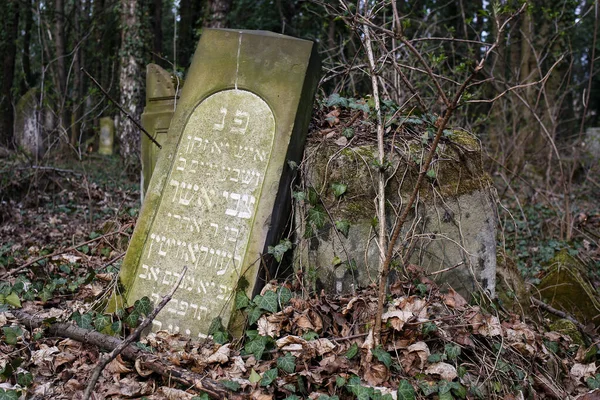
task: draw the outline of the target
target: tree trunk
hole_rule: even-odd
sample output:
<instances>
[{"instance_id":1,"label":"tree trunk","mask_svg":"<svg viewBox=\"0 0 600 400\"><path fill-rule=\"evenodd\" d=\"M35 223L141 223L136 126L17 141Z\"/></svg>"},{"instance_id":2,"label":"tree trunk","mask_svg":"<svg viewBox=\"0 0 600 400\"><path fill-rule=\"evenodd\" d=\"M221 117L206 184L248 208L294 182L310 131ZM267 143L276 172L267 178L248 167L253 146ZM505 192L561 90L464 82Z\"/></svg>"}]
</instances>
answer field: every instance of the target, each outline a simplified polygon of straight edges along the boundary
<instances>
[{"instance_id":1,"label":"tree trunk","mask_svg":"<svg viewBox=\"0 0 600 400\"><path fill-rule=\"evenodd\" d=\"M66 114L65 101L67 96L66 89L66 66L65 47L64 2L63 0L55 0L55 38L55 65L57 88L56 86L57 94L57 107L56 111L59 118L58 123L59 127L65 127L68 121Z\"/></svg>"},{"instance_id":2,"label":"tree trunk","mask_svg":"<svg viewBox=\"0 0 600 400\"><path fill-rule=\"evenodd\" d=\"M73 65L74 83L74 93L72 117L70 142L73 147L78 148L80 133L82 109L84 107L83 100L82 72L80 70L82 63L82 54L81 47L78 47L75 53ZM81 27L80 22L82 5L80 0L74 0L74 24L75 32L74 34L76 46L81 39Z\"/></svg>"},{"instance_id":3,"label":"tree trunk","mask_svg":"<svg viewBox=\"0 0 600 400\"><path fill-rule=\"evenodd\" d=\"M154 63L159 63L163 52L163 48L162 19L162 0L154 0L153 4L154 8L153 23L153 57Z\"/></svg>"},{"instance_id":4,"label":"tree trunk","mask_svg":"<svg viewBox=\"0 0 600 400\"><path fill-rule=\"evenodd\" d=\"M230 9L232 4L232 0L209 0L208 9L208 15L206 21L204 25L209 28L225 28L227 24L227 15Z\"/></svg>"},{"instance_id":5,"label":"tree trunk","mask_svg":"<svg viewBox=\"0 0 600 400\"><path fill-rule=\"evenodd\" d=\"M32 73L31 68L30 46L31 44L31 34L33 23L33 14L32 9L33 5L31 1L27 1L23 3L23 16L25 23L23 35L22 65L23 66L24 78L21 90L22 95L30 88L35 86L35 78Z\"/></svg>"},{"instance_id":6,"label":"tree trunk","mask_svg":"<svg viewBox=\"0 0 600 400\"><path fill-rule=\"evenodd\" d=\"M19 3L15 0L11 0L4 6L6 14L8 17L5 21L6 42L4 43L2 55L3 59L2 74L2 91L0 94L0 115L2 120L0 130L0 145L12 146L13 136L13 124L14 118L12 93L11 93L15 70L16 44L19 16Z\"/></svg>"},{"instance_id":7,"label":"tree trunk","mask_svg":"<svg viewBox=\"0 0 600 400\"><path fill-rule=\"evenodd\" d=\"M120 104L134 119L139 120L142 111L140 95L141 79L142 71L140 66L143 45L139 35L139 23L140 23L138 11L139 4L138 0L121 0L121 31L120 68L120 74L119 78L120 86ZM120 141L120 153L123 158L128 158L137 153L140 141L138 129L123 113L120 118L118 133Z\"/></svg>"}]
</instances>

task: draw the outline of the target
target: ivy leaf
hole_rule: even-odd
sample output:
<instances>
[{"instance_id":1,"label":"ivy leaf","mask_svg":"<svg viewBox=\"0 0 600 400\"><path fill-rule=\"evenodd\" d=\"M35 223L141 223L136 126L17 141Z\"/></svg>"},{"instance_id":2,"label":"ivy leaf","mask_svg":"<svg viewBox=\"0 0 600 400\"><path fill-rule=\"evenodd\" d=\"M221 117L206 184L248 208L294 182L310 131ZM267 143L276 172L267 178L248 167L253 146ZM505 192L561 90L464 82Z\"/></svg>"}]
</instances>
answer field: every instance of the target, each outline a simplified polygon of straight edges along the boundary
<instances>
[{"instance_id":1,"label":"ivy leaf","mask_svg":"<svg viewBox=\"0 0 600 400\"><path fill-rule=\"evenodd\" d=\"M239 391L239 390L241 387L239 383L231 380L221 380L220 382L223 386L231 391L235 392Z\"/></svg>"},{"instance_id":2,"label":"ivy leaf","mask_svg":"<svg viewBox=\"0 0 600 400\"><path fill-rule=\"evenodd\" d=\"M208 335L213 335L217 333L217 332L224 331L224 327L223 326L221 317L216 317L211 321L211 325L209 327L208 331Z\"/></svg>"},{"instance_id":3,"label":"ivy leaf","mask_svg":"<svg viewBox=\"0 0 600 400\"><path fill-rule=\"evenodd\" d=\"M266 344L267 338L262 336L258 336L253 340L245 344L244 350L249 354L253 354L255 356L256 360L260 360L266 348Z\"/></svg>"},{"instance_id":4,"label":"ivy leaf","mask_svg":"<svg viewBox=\"0 0 600 400\"><path fill-rule=\"evenodd\" d=\"M452 392L447 392L443 393L440 393L438 399L439 400L454 400L454 398L451 393Z\"/></svg>"},{"instance_id":5,"label":"ivy leaf","mask_svg":"<svg viewBox=\"0 0 600 400\"><path fill-rule=\"evenodd\" d=\"M342 183L332 183L331 187L336 198L338 198L345 194L347 190L347 185Z\"/></svg>"},{"instance_id":6,"label":"ivy leaf","mask_svg":"<svg viewBox=\"0 0 600 400\"><path fill-rule=\"evenodd\" d=\"M346 358L351 359L357 355L358 353L358 345L355 343L353 343L346 352L345 354Z\"/></svg>"},{"instance_id":7,"label":"ivy leaf","mask_svg":"<svg viewBox=\"0 0 600 400\"><path fill-rule=\"evenodd\" d=\"M419 387L423 393L423 395L427 397L428 396L433 393L437 392L438 388L438 387L437 383L433 382L425 381L419 381L418 384Z\"/></svg>"},{"instance_id":8,"label":"ivy leaf","mask_svg":"<svg viewBox=\"0 0 600 400\"><path fill-rule=\"evenodd\" d=\"M111 325L111 329L115 334L119 334L122 330L122 325L121 321L116 321Z\"/></svg>"},{"instance_id":9,"label":"ivy leaf","mask_svg":"<svg viewBox=\"0 0 600 400\"><path fill-rule=\"evenodd\" d=\"M306 193L302 191L295 191L292 193L292 197L297 201L301 202L305 200L306 198Z\"/></svg>"},{"instance_id":10,"label":"ivy leaf","mask_svg":"<svg viewBox=\"0 0 600 400\"><path fill-rule=\"evenodd\" d=\"M596 374L596 375L592 377L588 377L586 380L586 383L589 388L593 390L598 389L600 389L600 374Z\"/></svg>"},{"instance_id":11,"label":"ivy leaf","mask_svg":"<svg viewBox=\"0 0 600 400\"><path fill-rule=\"evenodd\" d=\"M107 326L111 324L111 318L108 316L99 313L93 321L94 328L99 332L103 331Z\"/></svg>"},{"instance_id":12,"label":"ivy leaf","mask_svg":"<svg viewBox=\"0 0 600 400\"><path fill-rule=\"evenodd\" d=\"M278 375L278 371L277 368L273 368L264 372L260 383L261 386L269 386L276 379Z\"/></svg>"},{"instance_id":13,"label":"ivy leaf","mask_svg":"<svg viewBox=\"0 0 600 400\"><path fill-rule=\"evenodd\" d=\"M228 342L229 340L229 336L227 332L221 331L217 331L219 332L215 332L212 337L214 342L220 344L224 344Z\"/></svg>"},{"instance_id":14,"label":"ivy leaf","mask_svg":"<svg viewBox=\"0 0 600 400\"><path fill-rule=\"evenodd\" d=\"M350 226L350 222L346 220L340 220L335 222L336 229L341 233L347 238L349 233Z\"/></svg>"},{"instance_id":15,"label":"ivy leaf","mask_svg":"<svg viewBox=\"0 0 600 400\"><path fill-rule=\"evenodd\" d=\"M392 358L390 354L386 351L380 345L372 349L372 354L381 362L387 367L389 368L392 362Z\"/></svg>"},{"instance_id":16,"label":"ivy leaf","mask_svg":"<svg viewBox=\"0 0 600 400\"><path fill-rule=\"evenodd\" d=\"M283 400L302 400L297 395L293 394L290 395Z\"/></svg>"},{"instance_id":17,"label":"ivy leaf","mask_svg":"<svg viewBox=\"0 0 600 400\"><path fill-rule=\"evenodd\" d=\"M77 310L74 314L73 312L72 318L79 327L85 329L93 329L93 324L92 326L93 319L91 314L90 313L80 314Z\"/></svg>"},{"instance_id":18,"label":"ivy leaf","mask_svg":"<svg viewBox=\"0 0 600 400\"><path fill-rule=\"evenodd\" d=\"M134 309L143 315L149 315L152 311L154 307L150 299L146 296L145 296L135 302L134 305Z\"/></svg>"},{"instance_id":19,"label":"ivy leaf","mask_svg":"<svg viewBox=\"0 0 600 400\"><path fill-rule=\"evenodd\" d=\"M259 298L257 302L255 297L255 302L257 306L264 310L268 311L272 313L276 313L278 308L278 298L277 294L273 291L267 291L264 295Z\"/></svg>"},{"instance_id":20,"label":"ivy leaf","mask_svg":"<svg viewBox=\"0 0 600 400\"><path fill-rule=\"evenodd\" d=\"M452 392L458 397L462 399L465 399L467 395L467 389L461 384L457 382L452 382L453 384Z\"/></svg>"},{"instance_id":21,"label":"ivy leaf","mask_svg":"<svg viewBox=\"0 0 600 400\"><path fill-rule=\"evenodd\" d=\"M457 359L460 355L461 354L461 350L460 346L451 344L446 344L445 347L445 355L446 353L448 359L453 361Z\"/></svg>"},{"instance_id":22,"label":"ivy leaf","mask_svg":"<svg viewBox=\"0 0 600 400\"><path fill-rule=\"evenodd\" d=\"M397 399L400 400L414 400L416 396L415 393L414 389L411 384L407 380L403 379L402 381L401 379L397 392Z\"/></svg>"},{"instance_id":23,"label":"ivy leaf","mask_svg":"<svg viewBox=\"0 0 600 400\"><path fill-rule=\"evenodd\" d=\"M28 372L24 372L26 373L21 373L17 374L17 382L20 386L25 387L30 386L33 382L33 375Z\"/></svg>"},{"instance_id":24,"label":"ivy leaf","mask_svg":"<svg viewBox=\"0 0 600 400\"><path fill-rule=\"evenodd\" d=\"M324 227L326 220L326 214L322 207L320 206L316 206L314 207L309 209L308 212L308 220L313 223L314 223L318 230Z\"/></svg>"},{"instance_id":25,"label":"ivy leaf","mask_svg":"<svg viewBox=\"0 0 600 400\"><path fill-rule=\"evenodd\" d=\"M22 336L23 332L21 328L17 326L13 327L2 327L5 338L5 343L11 345L16 345L18 340L18 337Z\"/></svg>"},{"instance_id":26,"label":"ivy leaf","mask_svg":"<svg viewBox=\"0 0 600 400\"><path fill-rule=\"evenodd\" d=\"M426 176L431 179L435 179L436 177L436 173L434 169L429 169L427 172Z\"/></svg>"},{"instance_id":27,"label":"ivy leaf","mask_svg":"<svg viewBox=\"0 0 600 400\"><path fill-rule=\"evenodd\" d=\"M4 302L12 306L17 308L21 308L21 302L18 296L15 292L11 292L8 296L6 296Z\"/></svg>"},{"instance_id":28,"label":"ivy leaf","mask_svg":"<svg viewBox=\"0 0 600 400\"><path fill-rule=\"evenodd\" d=\"M273 255L277 262L281 262L283 256L286 252L292 248L292 244L290 240L289 239L285 239L278 242L280 243L275 246L269 246L268 249L268 254L269 254Z\"/></svg>"},{"instance_id":29,"label":"ivy leaf","mask_svg":"<svg viewBox=\"0 0 600 400\"><path fill-rule=\"evenodd\" d=\"M327 107L338 106L344 107L348 107L348 99L341 97L338 93L334 93L328 97L326 104Z\"/></svg>"},{"instance_id":30,"label":"ivy leaf","mask_svg":"<svg viewBox=\"0 0 600 400\"><path fill-rule=\"evenodd\" d=\"M240 290L238 290L237 292L236 290L235 302L235 306L236 310L237 310L249 307L250 301L248 297L244 291Z\"/></svg>"},{"instance_id":31,"label":"ivy leaf","mask_svg":"<svg viewBox=\"0 0 600 400\"><path fill-rule=\"evenodd\" d=\"M442 361L445 360L445 355L440 353L433 353L428 356L427 361L431 363L437 363Z\"/></svg>"},{"instance_id":32,"label":"ivy leaf","mask_svg":"<svg viewBox=\"0 0 600 400\"><path fill-rule=\"evenodd\" d=\"M279 301L281 305L282 306L286 305L291 299L293 296L291 290L285 286L281 286L278 290L277 292L279 297Z\"/></svg>"},{"instance_id":33,"label":"ivy leaf","mask_svg":"<svg viewBox=\"0 0 600 400\"><path fill-rule=\"evenodd\" d=\"M0 400L18 400L19 398L17 391L13 390L8 390L0 389Z\"/></svg>"},{"instance_id":34,"label":"ivy leaf","mask_svg":"<svg viewBox=\"0 0 600 400\"><path fill-rule=\"evenodd\" d=\"M295 372L296 364L296 357L289 353L286 354L286 355L277 359L277 367L283 371L289 373L287 374L291 374Z\"/></svg>"},{"instance_id":35,"label":"ivy leaf","mask_svg":"<svg viewBox=\"0 0 600 400\"><path fill-rule=\"evenodd\" d=\"M262 315L264 311L260 309L260 307L253 305L248 308L248 324L251 325L255 324ZM255 299L256 301L256 296Z\"/></svg>"}]
</instances>

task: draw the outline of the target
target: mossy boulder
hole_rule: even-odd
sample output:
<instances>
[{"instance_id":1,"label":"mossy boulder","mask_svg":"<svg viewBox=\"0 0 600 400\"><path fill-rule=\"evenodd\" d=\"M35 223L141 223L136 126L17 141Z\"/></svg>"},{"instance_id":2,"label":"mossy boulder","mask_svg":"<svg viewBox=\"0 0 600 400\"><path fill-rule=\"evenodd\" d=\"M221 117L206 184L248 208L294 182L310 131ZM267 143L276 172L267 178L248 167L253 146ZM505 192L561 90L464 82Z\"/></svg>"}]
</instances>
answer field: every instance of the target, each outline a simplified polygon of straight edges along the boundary
<instances>
[{"instance_id":1,"label":"mossy boulder","mask_svg":"<svg viewBox=\"0 0 600 400\"><path fill-rule=\"evenodd\" d=\"M585 325L592 323L596 326L600 326L600 299L598 291L590 284L586 276L586 269L583 263L569 254L567 250L563 250L552 259L549 264L549 270L538 286L538 290L541 296L543 301L555 308L569 314Z\"/></svg>"},{"instance_id":2,"label":"mossy boulder","mask_svg":"<svg viewBox=\"0 0 600 400\"><path fill-rule=\"evenodd\" d=\"M436 160L421 189L410 219L403 228L397 248L405 261L422 266L436 281L447 284L467 297L475 291L484 290L494 297L496 266L496 220L494 192L489 178L482 170L480 145L476 138L464 132L455 131L453 137L440 145ZM303 171L305 191L314 193L297 203L297 223L300 231L294 266L305 270L315 289L323 288L331 292L345 293L378 281L378 268L380 260L377 235L376 202L379 165L376 145L369 144L353 147L344 147L325 141L309 144L306 150ZM387 231L390 236L402 205L406 203L417 180L419 164L427 151L418 139L398 141L388 148L386 167ZM338 187L345 184L346 191L340 195ZM397 267L401 258L397 257L392 266Z\"/></svg>"}]
</instances>

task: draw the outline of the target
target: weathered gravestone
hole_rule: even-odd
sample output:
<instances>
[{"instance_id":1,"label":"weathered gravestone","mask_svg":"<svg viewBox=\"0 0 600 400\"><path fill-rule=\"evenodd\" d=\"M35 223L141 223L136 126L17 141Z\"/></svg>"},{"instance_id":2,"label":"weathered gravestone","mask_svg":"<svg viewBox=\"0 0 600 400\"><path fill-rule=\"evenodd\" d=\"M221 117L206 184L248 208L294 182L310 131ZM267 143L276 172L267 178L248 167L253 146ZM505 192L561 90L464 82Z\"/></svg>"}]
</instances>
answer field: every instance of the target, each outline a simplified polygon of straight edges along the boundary
<instances>
[{"instance_id":1,"label":"weathered gravestone","mask_svg":"<svg viewBox=\"0 0 600 400\"><path fill-rule=\"evenodd\" d=\"M148 64L146 71L146 104L141 119L142 125L161 145L166 143L167 134L175 109L175 104L177 92L181 90L181 87L176 87L170 73L159 66L155 64ZM141 177L141 191L142 201L147 190L158 156L159 148L151 142L147 136L142 133L141 140L142 176Z\"/></svg>"},{"instance_id":2,"label":"weathered gravestone","mask_svg":"<svg viewBox=\"0 0 600 400\"><path fill-rule=\"evenodd\" d=\"M200 40L163 148L160 153L138 221L121 270L120 279L125 288L124 299L128 305L145 295L157 300L171 289L185 265L189 270L172 300L153 322L154 327L201 337L206 335L213 318L220 316L225 326L233 319L233 296L239 281L249 281L248 296L260 286L261 257L267 246L278 242L290 212L290 184L293 176L287 161L300 162L319 71L319 64L315 46L312 42L266 32L207 29Z\"/></svg>"},{"instance_id":3,"label":"weathered gravestone","mask_svg":"<svg viewBox=\"0 0 600 400\"><path fill-rule=\"evenodd\" d=\"M100 119L100 125L99 144L98 153L105 155L112 155L114 149L115 127L114 120L110 117L104 117Z\"/></svg>"},{"instance_id":4,"label":"weathered gravestone","mask_svg":"<svg viewBox=\"0 0 600 400\"><path fill-rule=\"evenodd\" d=\"M24 151L32 157L42 157L45 150L41 126L40 115L40 109L37 97L38 93L37 89L31 88L18 102L16 108L16 116L14 124L14 129L16 144Z\"/></svg>"},{"instance_id":5,"label":"weathered gravestone","mask_svg":"<svg viewBox=\"0 0 600 400\"><path fill-rule=\"evenodd\" d=\"M406 262L421 266L436 281L450 286L467 298L479 289L495 296L496 254L496 233L495 192L483 168L480 142L465 132L455 131L438 149L439 158L435 164L435 180L428 178L421 188L415 210L405 225L399 240L407 252ZM304 270L313 289L339 293L351 293L354 289L378 282L380 257L374 226L376 187L373 177L377 174L377 148L373 145L346 147L324 143L308 145L305 152L304 184L319 194L319 201L311 200L311 194L299 205L297 214L298 236L295 254L295 266ZM386 191L387 208L388 231L390 235L396 222L400 207L407 202L417 179L418 166L424 151L419 139L404 139L403 145L398 145L386 156L389 161ZM347 185L347 193L341 198L336 197L332 186L337 183ZM310 218L315 215L324 217Z\"/></svg>"}]
</instances>

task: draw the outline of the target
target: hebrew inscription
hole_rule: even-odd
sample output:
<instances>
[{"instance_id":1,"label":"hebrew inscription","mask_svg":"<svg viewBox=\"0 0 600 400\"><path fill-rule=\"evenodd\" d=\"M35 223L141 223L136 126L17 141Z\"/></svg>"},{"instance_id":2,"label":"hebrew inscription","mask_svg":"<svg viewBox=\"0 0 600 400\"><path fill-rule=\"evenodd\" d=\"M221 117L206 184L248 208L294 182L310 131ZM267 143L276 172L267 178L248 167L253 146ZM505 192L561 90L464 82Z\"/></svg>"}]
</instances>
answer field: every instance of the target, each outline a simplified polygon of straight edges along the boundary
<instances>
[{"instance_id":1,"label":"hebrew inscription","mask_svg":"<svg viewBox=\"0 0 600 400\"><path fill-rule=\"evenodd\" d=\"M155 329L165 329L203 338L214 317L218 316L232 298L243 264L256 261L244 259L271 152L275 129L275 120L271 110L265 101L251 92L240 90L225 90L209 96L196 107L183 130L157 211L144 246L136 279L130 291L130 298L138 298L151 292L151 299L158 302L160 296L168 291L177 280L184 265L188 265L188 271L173 299L153 322ZM223 312L223 322L227 325L229 314Z\"/></svg>"}]
</instances>

